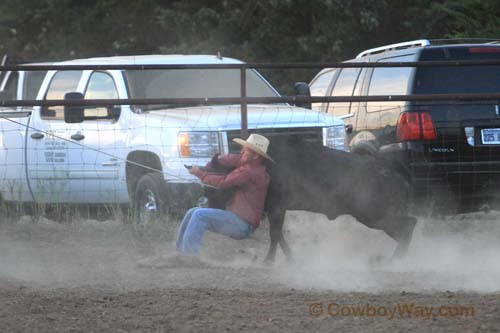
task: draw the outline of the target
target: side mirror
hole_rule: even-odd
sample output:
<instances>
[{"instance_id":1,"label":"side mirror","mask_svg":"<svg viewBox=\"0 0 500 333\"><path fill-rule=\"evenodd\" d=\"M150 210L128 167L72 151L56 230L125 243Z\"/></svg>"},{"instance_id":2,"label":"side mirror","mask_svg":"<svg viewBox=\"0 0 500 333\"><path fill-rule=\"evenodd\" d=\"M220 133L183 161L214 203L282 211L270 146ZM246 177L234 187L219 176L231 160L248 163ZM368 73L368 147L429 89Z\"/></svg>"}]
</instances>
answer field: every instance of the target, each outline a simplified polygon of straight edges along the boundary
<instances>
[{"instance_id":1,"label":"side mirror","mask_svg":"<svg viewBox=\"0 0 500 333\"><path fill-rule=\"evenodd\" d=\"M84 121L84 106L70 106L66 105L64 108L64 121L67 123L80 123ZM74 100L83 100L84 98L82 93L75 92L65 93L64 101L65 100L69 101Z\"/></svg>"},{"instance_id":2,"label":"side mirror","mask_svg":"<svg viewBox=\"0 0 500 333\"><path fill-rule=\"evenodd\" d=\"M296 82L294 85L295 95L298 97L311 97L311 95L310 88L308 84L304 82ZM311 109L312 107L311 102L303 102L299 103L296 103L296 106Z\"/></svg>"},{"instance_id":3,"label":"side mirror","mask_svg":"<svg viewBox=\"0 0 500 333\"><path fill-rule=\"evenodd\" d=\"M114 106L112 107L108 107L108 117L112 119L116 119L116 120L120 117L121 113L121 106Z\"/></svg>"}]
</instances>

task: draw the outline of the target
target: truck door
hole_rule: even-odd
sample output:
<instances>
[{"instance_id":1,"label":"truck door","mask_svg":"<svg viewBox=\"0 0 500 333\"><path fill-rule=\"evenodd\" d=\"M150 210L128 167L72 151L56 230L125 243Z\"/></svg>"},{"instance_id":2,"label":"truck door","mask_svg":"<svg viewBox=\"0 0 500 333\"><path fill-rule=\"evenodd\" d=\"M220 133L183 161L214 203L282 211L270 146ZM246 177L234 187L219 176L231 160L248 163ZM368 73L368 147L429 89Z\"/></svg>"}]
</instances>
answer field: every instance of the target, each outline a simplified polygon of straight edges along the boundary
<instances>
[{"instance_id":1,"label":"truck door","mask_svg":"<svg viewBox=\"0 0 500 333\"><path fill-rule=\"evenodd\" d=\"M111 119L100 119L88 120L81 123L65 123L64 118L64 108L58 107L41 108L40 112L33 117L33 124L28 137L31 143L28 150L29 176L37 202L98 203L129 201L125 181L118 185L121 160L116 155L116 151L124 147L124 135L117 118ZM112 76L104 72L80 71L59 71L54 75L47 89L46 99L63 99L66 93L78 91L84 93L86 99L107 98L118 98L118 92ZM97 118L108 112L108 108L85 108L85 115Z\"/></svg>"},{"instance_id":2,"label":"truck door","mask_svg":"<svg viewBox=\"0 0 500 333\"><path fill-rule=\"evenodd\" d=\"M0 107L0 114L0 195L2 199L7 201L24 202L33 200L26 178L25 159L25 154L26 130L30 114L30 108L14 107ZM6 72L0 85L0 90L2 94L2 98L9 100L17 100L22 99L23 73L15 71L13 72Z\"/></svg>"},{"instance_id":3,"label":"truck door","mask_svg":"<svg viewBox=\"0 0 500 333\"><path fill-rule=\"evenodd\" d=\"M69 168L72 162L68 158L69 152L79 148L66 138L66 129L67 125L64 121L63 106L52 106L50 107L34 107L27 133L27 159L28 179L36 202L47 203L74 202L76 193L80 190L70 184ZM51 100L63 99L66 92L76 91L83 71L59 71L48 75L52 77L43 98Z\"/></svg>"},{"instance_id":4,"label":"truck door","mask_svg":"<svg viewBox=\"0 0 500 333\"><path fill-rule=\"evenodd\" d=\"M120 114L120 108L102 107L85 107L84 114L87 120L78 124L66 124L66 138L73 144L77 144L78 148L68 151L68 157L71 162L69 168L71 183L74 187L79 189L78 193L73 194L74 200L81 203L95 204L100 203L128 203L128 195L125 178L120 176L120 171L125 169L123 161L126 157L125 142L126 135L125 126L121 123L123 119ZM120 98L119 90L115 81L122 82L120 78L107 72L95 71L85 71L84 76L84 84L82 88L85 99L115 99ZM122 98L127 98L125 89L120 89ZM114 114L113 118L109 118L110 114Z\"/></svg>"},{"instance_id":5,"label":"truck door","mask_svg":"<svg viewBox=\"0 0 500 333\"><path fill-rule=\"evenodd\" d=\"M372 153L377 151L382 146L396 142L396 127L399 116L405 109L406 103L401 101L388 101L384 102L368 102L360 103L357 127L361 129L363 134L359 139L369 145L372 149ZM366 84L363 88L362 94L369 96L392 95L405 95L409 92L410 79L413 71L412 67L379 67L368 70ZM403 62L414 61L415 55L410 53L409 55L400 56L380 59L378 62Z\"/></svg>"}]
</instances>

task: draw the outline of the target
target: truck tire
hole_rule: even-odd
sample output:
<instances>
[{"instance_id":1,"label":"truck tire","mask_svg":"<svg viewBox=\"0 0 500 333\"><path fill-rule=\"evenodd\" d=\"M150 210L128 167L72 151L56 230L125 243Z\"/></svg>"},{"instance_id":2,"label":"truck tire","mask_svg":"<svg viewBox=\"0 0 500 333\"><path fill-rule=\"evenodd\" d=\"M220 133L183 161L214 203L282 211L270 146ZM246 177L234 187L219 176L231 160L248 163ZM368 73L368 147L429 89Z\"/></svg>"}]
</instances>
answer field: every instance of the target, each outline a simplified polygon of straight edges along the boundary
<instances>
[{"instance_id":1,"label":"truck tire","mask_svg":"<svg viewBox=\"0 0 500 333\"><path fill-rule=\"evenodd\" d=\"M134 222L140 225L145 225L156 221L167 216L168 211L167 206L167 192L165 182L162 175L158 173L148 173L140 177L136 187L133 199L133 204Z\"/></svg>"}]
</instances>

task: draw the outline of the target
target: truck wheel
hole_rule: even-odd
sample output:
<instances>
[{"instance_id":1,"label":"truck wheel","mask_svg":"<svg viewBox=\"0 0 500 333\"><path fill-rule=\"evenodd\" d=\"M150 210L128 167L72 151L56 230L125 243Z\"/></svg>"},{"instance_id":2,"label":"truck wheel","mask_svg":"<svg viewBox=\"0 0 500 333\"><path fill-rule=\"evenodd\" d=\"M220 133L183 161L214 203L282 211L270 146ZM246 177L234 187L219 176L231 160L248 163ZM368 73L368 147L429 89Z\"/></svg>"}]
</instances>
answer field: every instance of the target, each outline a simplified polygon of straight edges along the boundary
<instances>
[{"instance_id":1,"label":"truck wheel","mask_svg":"<svg viewBox=\"0 0 500 333\"><path fill-rule=\"evenodd\" d=\"M139 180L137 184L133 200L134 216L134 221L140 225L145 225L149 223L154 222L167 214L167 206L166 204L167 194L165 182L161 174L157 173L149 173L142 176Z\"/></svg>"}]
</instances>

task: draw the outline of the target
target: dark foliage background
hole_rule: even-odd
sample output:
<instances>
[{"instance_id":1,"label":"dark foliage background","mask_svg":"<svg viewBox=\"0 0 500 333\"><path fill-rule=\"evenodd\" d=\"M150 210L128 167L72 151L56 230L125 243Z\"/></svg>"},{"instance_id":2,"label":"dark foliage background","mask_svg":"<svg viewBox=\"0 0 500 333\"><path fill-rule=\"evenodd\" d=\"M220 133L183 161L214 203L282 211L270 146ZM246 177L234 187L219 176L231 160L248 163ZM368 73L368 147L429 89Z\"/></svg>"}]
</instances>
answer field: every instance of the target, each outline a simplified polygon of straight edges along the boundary
<instances>
[{"instance_id":1,"label":"dark foliage background","mask_svg":"<svg viewBox=\"0 0 500 333\"><path fill-rule=\"evenodd\" d=\"M219 50L222 55L238 58L248 62L335 62L351 58L364 49L391 43L421 38L456 38L471 37L494 38L500 36L500 2L496 0L458 0L452 1L406 0L186 0L1 0L0 5L0 54L8 54L11 59L29 61L47 61L96 56L168 53L193 53L216 54ZM279 81L309 80L316 71L291 71L280 73L268 71L267 75Z\"/></svg>"}]
</instances>

